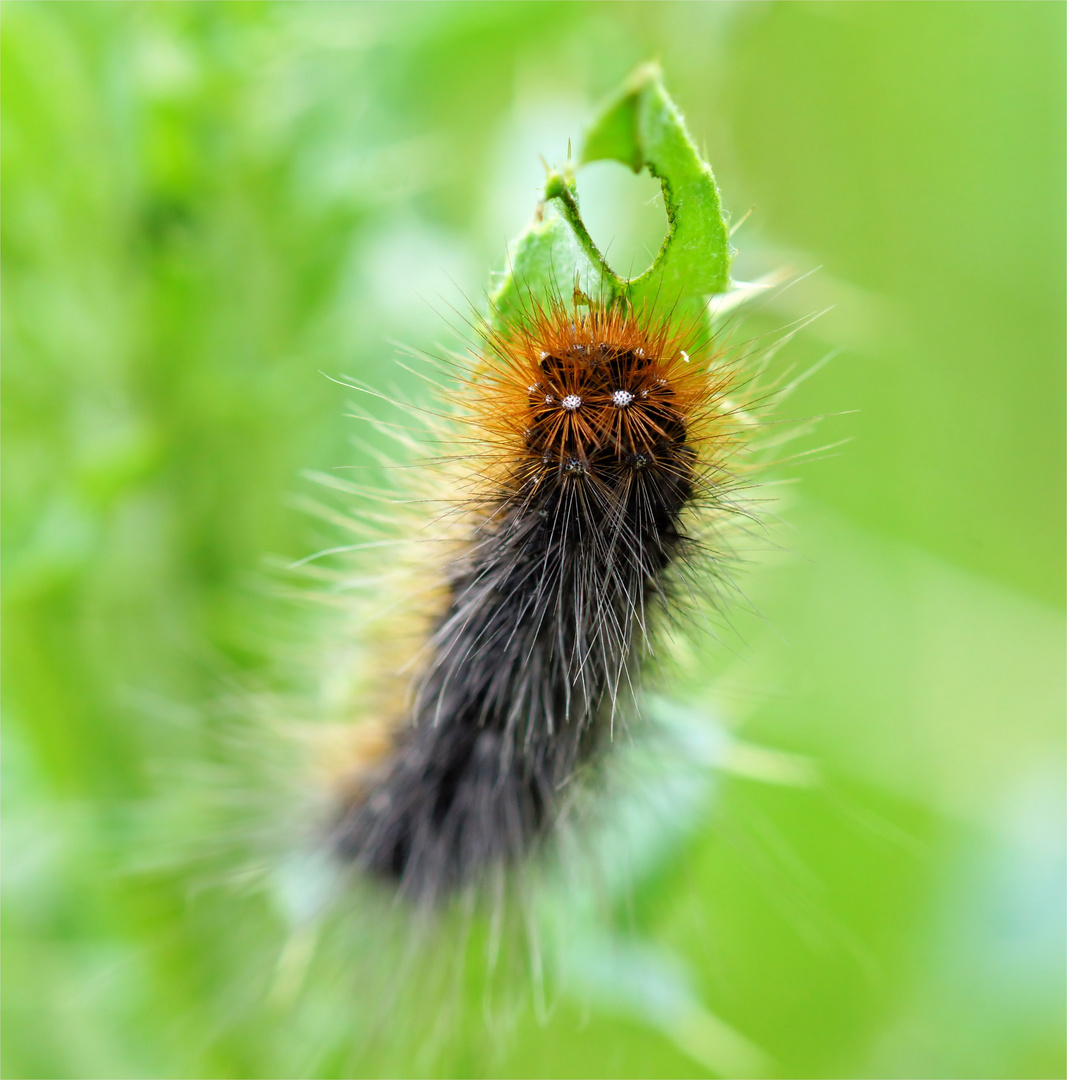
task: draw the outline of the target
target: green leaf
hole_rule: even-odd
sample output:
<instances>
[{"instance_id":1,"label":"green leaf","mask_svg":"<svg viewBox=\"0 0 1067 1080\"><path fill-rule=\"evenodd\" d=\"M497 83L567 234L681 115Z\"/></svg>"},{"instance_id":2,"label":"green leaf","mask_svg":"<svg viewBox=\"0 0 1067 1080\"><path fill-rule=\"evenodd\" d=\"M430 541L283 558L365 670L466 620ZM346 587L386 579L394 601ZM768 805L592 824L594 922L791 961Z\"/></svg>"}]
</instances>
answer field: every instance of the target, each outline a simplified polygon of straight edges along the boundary
<instances>
[{"instance_id":1,"label":"green leaf","mask_svg":"<svg viewBox=\"0 0 1067 1080\"><path fill-rule=\"evenodd\" d=\"M577 211L577 195L572 174L550 171L546 184L544 200L538 207L533 220L516 241L510 260L510 266L497 290L490 295L491 319L498 327L520 322L539 305L543 306L560 297L577 296L585 301L610 302L620 295L626 285L608 267L582 224Z\"/></svg>"},{"instance_id":2,"label":"green leaf","mask_svg":"<svg viewBox=\"0 0 1067 1080\"><path fill-rule=\"evenodd\" d=\"M632 281L614 274L592 240L581 219L575 182L569 163L562 171L549 170L543 198L532 223L517 240L509 270L491 299L494 322L501 326L520 318L533 304L572 294L580 302L627 302L635 306L691 304L728 288L732 249L712 168L702 160L686 130L680 112L663 87L658 66L643 65L603 107L588 130L579 163L614 159L638 172L644 167L661 182L668 221L668 233L652 266Z\"/></svg>"}]
</instances>

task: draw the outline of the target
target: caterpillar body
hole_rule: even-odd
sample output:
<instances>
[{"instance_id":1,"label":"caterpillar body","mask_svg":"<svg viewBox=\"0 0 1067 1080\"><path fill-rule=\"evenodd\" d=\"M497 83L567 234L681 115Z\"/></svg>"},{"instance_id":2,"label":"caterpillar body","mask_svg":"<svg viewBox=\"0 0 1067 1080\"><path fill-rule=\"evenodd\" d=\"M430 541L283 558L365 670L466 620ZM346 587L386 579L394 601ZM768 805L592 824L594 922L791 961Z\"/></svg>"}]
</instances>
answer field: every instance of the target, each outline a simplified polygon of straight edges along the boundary
<instances>
[{"instance_id":1,"label":"caterpillar body","mask_svg":"<svg viewBox=\"0 0 1067 1080\"><path fill-rule=\"evenodd\" d=\"M728 401L739 379L737 368L718 354L701 322L681 323L671 313L577 300L531 303L525 318L499 330L486 326L473 370L454 395L466 452L460 459L464 494L453 507L461 540L441 569L445 595L433 620L409 704L385 725L384 738L346 764L329 836L337 853L413 898L437 899L525 856L552 829L576 772L600 757L617 726L633 712L641 676L660 623L686 602L688 568L722 579L730 562L723 547L708 551L707 532L737 514L737 473L730 464L743 434L742 416Z\"/></svg>"}]
</instances>

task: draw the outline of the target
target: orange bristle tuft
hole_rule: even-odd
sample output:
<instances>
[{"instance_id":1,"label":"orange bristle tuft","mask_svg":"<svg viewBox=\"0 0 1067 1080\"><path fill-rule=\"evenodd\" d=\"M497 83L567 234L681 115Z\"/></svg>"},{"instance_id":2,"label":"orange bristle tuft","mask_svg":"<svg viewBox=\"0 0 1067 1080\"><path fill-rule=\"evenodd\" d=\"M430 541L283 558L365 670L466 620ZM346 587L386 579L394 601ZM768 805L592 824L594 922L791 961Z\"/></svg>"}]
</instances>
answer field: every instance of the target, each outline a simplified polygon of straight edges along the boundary
<instances>
[{"instance_id":1,"label":"orange bristle tuft","mask_svg":"<svg viewBox=\"0 0 1067 1080\"><path fill-rule=\"evenodd\" d=\"M578 472L610 481L622 473L648 468L680 473L688 468L693 444L729 438L730 425L721 408L736 375L725 367L716 375L709 372L709 342L699 327L675 326L669 315L642 315L619 307L582 310L561 305L535 311L533 320L514 334L488 333L484 366L473 378L463 403L488 445L499 447L501 460L517 480Z\"/></svg>"}]
</instances>

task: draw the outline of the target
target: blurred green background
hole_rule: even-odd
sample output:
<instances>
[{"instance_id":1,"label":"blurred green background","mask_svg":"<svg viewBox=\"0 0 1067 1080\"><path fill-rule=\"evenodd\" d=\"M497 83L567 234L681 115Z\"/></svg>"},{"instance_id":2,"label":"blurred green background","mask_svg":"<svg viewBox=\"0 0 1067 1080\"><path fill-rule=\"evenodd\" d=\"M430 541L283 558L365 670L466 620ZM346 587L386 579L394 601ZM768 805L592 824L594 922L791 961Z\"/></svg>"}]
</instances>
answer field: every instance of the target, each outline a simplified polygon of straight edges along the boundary
<instances>
[{"instance_id":1,"label":"blurred green background","mask_svg":"<svg viewBox=\"0 0 1067 1080\"><path fill-rule=\"evenodd\" d=\"M9 1077L376 1075L689 1076L732 1071L714 1018L746 1037L782 1076L1051 1077L1064 1076L1064 5L1060 3L858 4L141 4L4 3L2 32L4 685L3 1074ZM441 1052L427 1059L403 1024L368 1043L339 983L318 1057L293 1064L288 1013L263 1001L283 933L268 900L222 889L202 897L182 871L128 874L131 818L158 795L157 763L200 753L203 704L230 686L269 680L276 649L302 638L265 588L264 555L300 558L332 539L290 504L310 489L299 473L361 460L336 374L416 395L393 345L452 344L449 304L476 297L533 209L545 159L560 162L599 98L647 58L657 58L736 219L741 279L785 265L808 276L753 317L754 333L833 305L789 350L799 367L843 350L788 402L786 417L827 414L815 443L850 442L791 475L776 554L755 557L745 585L763 618L745 617L705 678L708 696L744 742L804 756L821 778L805 788L725 772L617 917L616 935L660 970L680 971L711 1049L638 978L639 994L562 994L546 1020L524 997L506 1040L485 1034L477 978L466 989L473 1008ZM620 271L640 270L666 227L649 179L601 164L578 177L591 230Z\"/></svg>"}]
</instances>

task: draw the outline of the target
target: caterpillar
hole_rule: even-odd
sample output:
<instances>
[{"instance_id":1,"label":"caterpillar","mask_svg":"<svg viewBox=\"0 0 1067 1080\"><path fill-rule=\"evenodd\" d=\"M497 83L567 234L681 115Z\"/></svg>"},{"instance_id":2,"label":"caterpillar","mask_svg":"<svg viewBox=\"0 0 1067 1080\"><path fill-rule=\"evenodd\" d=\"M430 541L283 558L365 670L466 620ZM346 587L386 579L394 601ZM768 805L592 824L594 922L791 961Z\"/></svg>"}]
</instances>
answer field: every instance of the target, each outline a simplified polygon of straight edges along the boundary
<instances>
[{"instance_id":1,"label":"caterpillar","mask_svg":"<svg viewBox=\"0 0 1067 1080\"><path fill-rule=\"evenodd\" d=\"M730 251L711 169L700 161L655 71L644 70L586 138L585 160L610 155L662 179L671 230L652 272L626 283L607 268L581 223L573 179L551 172L534 224L520 241L511 275L493 297L490 316L477 322L473 355L457 359L458 376L440 434L453 443L434 482L445 508L428 530L446 540L447 554L430 561L436 585L422 643L408 659L409 692L384 697L330 764L333 794L327 816L328 847L338 858L413 900L434 903L527 859L553 834L568 796L583 775L609 756L616 733L640 714L641 684L665 628L683 622L686 606L717 604L730 580L729 524L752 514L739 498L744 468L738 464L752 421L733 401L744 380L743 370L718 347L706 314L706 295L726 289ZM598 147L614 116L638 115L629 145Z\"/></svg>"},{"instance_id":2,"label":"caterpillar","mask_svg":"<svg viewBox=\"0 0 1067 1080\"><path fill-rule=\"evenodd\" d=\"M486 333L482 363L461 388L462 420L482 448L467 459L466 543L443 569L447 597L429 639L407 722L396 725L386 759L364 769L332 829L337 851L412 894L426 897L473 879L485 866L519 859L552 825L561 791L609 737L623 690L638 683L643 655L670 600L669 572L681 560L700 557L684 521L697 506L727 513L734 484L727 463L737 437L737 423L725 403L735 381L730 366L719 364L699 329L675 325L669 314L559 303L533 310L529 325Z\"/></svg>"}]
</instances>

